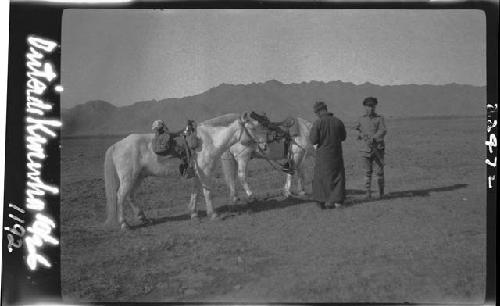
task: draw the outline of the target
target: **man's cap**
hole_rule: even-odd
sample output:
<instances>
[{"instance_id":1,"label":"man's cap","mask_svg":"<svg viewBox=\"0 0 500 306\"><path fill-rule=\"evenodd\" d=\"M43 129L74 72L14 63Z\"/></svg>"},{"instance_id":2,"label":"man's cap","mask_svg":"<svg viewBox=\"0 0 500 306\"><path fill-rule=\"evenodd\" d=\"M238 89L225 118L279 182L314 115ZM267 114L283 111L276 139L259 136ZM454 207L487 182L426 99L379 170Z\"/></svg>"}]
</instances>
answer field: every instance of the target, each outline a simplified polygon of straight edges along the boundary
<instances>
[{"instance_id":1,"label":"man's cap","mask_svg":"<svg viewBox=\"0 0 500 306\"><path fill-rule=\"evenodd\" d=\"M327 105L322 101L317 101L317 103L316 101L314 105L313 109L314 107L314 112L316 113L320 111L321 110L327 110Z\"/></svg>"},{"instance_id":2,"label":"man's cap","mask_svg":"<svg viewBox=\"0 0 500 306\"><path fill-rule=\"evenodd\" d=\"M373 97L368 97L363 100L363 105L375 106L378 103L377 98Z\"/></svg>"}]
</instances>

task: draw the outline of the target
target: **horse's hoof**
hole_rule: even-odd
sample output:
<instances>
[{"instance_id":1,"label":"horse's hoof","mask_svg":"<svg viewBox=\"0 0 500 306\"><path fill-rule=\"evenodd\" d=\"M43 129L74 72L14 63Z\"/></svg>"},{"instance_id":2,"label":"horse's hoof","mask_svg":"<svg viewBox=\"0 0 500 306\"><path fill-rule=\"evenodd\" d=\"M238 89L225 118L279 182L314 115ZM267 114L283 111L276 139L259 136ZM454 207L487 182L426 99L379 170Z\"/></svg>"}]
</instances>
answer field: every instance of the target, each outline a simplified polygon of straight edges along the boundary
<instances>
[{"instance_id":1,"label":"horse's hoof","mask_svg":"<svg viewBox=\"0 0 500 306\"><path fill-rule=\"evenodd\" d=\"M240 199L239 197L235 197L233 198L231 203L234 205L239 204L241 200Z\"/></svg>"},{"instance_id":2,"label":"horse's hoof","mask_svg":"<svg viewBox=\"0 0 500 306\"><path fill-rule=\"evenodd\" d=\"M198 221L200 220L198 214L196 213L192 213L190 217L192 221Z\"/></svg>"},{"instance_id":3,"label":"horse's hoof","mask_svg":"<svg viewBox=\"0 0 500 306\"><path fill-rule=\"evenodd\" d=\"M210 215L209 213L209 218L211 221L218 220L219 218L217 214L215 213L211 213Z\"/></svg>"},{"instance_id":4,"label":"horse's hoof","mask_svg":"<svg viewBox=\"0 0 500 306\"><path fill-rule=\"evenodd\" d=\"M103 224L102 227L103 229L108 230L116 230L117 226L118 228L118 223L115 221L110 220L106 220Z\"/></svg>"},{"instance_id":5,"label":"horse's hoof","mask_svg":"<svg viewBox=\"0 0 500 306\"><path fill-rule=\"evenodd\" d=\"M126 231L130 230L130 226L125 222L122 222L120 226L121 231Z\"/></svg>"},{"instance_id":6,"label":"horse's hoof","mask_svg":"<svg viewBox=\"0 0 500 306\"><path fill-rule=\"evenodd\" d=\"M247 200L248 203L252 203L257 201L257 199L254 195L250 195L248 198L248 202Z\"/></svg>"},{"instance_id":7,"label":"horse's hoof","mask_svg":"<svg viewBox=\"0 0 500 306\"><path fill-rule=\"evenodd\" d=\"M142 212L138 214L137 219L143 224L151 224L152 222L152 220L147 217L143 212Z\"/></svg>"},{"instance_id":8,"label":"horse's hoof","mask_svg":"<svg viewBox=\"0 0 500 306\"><path fill-rule=\"evenodd\" d=\"M288 198L292 195L290 191L283 191L283 193L282 193L285 198Z\"/></svg>"},{"instance_id":9,"label":"horse's hoof","mask_svg":"<svg viewBox=\"0 0 500 306\"><path fill-rule=\"evenodd\" d=\"M296 194L299 196L305 196L306 194L306 192L305 191L301 191Z\"/></svg>"},{"instance_id":10,"label":"horse's hoof","mask_svg":"<svg viewBox=\"0 0 500 306\"><path fill-rule=\"evenodd\" d=\"M140 222L143 224L144 224L148 225L153 224L153 220L149 218L145 217L141 217L143 218L140 218Z\"/></svg>"}]
</instances>

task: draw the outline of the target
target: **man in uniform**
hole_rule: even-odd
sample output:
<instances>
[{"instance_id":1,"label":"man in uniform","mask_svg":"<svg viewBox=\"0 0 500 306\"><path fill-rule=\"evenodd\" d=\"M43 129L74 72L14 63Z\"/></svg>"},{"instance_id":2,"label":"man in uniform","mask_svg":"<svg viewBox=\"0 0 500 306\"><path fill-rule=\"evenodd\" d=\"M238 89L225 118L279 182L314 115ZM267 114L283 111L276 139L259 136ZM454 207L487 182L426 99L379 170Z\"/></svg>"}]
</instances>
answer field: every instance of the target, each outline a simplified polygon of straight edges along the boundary
<instances>
[{"instance_id":1,"label":"man in uniform","mask_svg":"<svg viewBox=\"0 0 500 306\"><path fill-rule=\"evenodd\" d=\"M375 109L378 102L376 97L368 97L363 100L363 105L365 109L365 115L359 118L355 128L359 133L358 138L361 142L360 149L363 169L365 173L365 183L366 199L371 199L371 178L374 169L377 177L377 181L379 194L378 195L381 199L384 195L384 148L385 150L384 137L387 132L385 125L384 118L376 113Z\"/></svg>"},{"instance_id":2,"label":"man in uniform","mask_svg":"<svg viewBox=\"0 0 500 306\"><path fill-rule=\"evenodd\" d=\"M330 208L341 207L345 197L345 172L342 149L342 143L346 138L346 134L345 127L342 121L337 118L331 113L328 112L326 104L321 101L314 103L314 111L318 118L314 123L310 132L310 139L312 144L317 146L316 149L313 184L313 196L321 208Z\"/></svg>"}]
</instances>

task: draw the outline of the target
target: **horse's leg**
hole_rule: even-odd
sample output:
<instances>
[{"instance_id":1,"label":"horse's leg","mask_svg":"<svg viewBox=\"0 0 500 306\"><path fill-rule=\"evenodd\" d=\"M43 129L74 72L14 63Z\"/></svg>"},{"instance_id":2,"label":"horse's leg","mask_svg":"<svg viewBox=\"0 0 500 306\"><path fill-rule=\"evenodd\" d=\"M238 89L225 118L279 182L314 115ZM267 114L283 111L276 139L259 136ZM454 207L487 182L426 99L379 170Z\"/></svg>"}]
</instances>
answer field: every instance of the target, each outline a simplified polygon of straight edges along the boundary
<instances>
[{"instance_id":1,"label":"horse's leg","mask_svg":"<svg viewBox=\"0 0 500 306\"><path fill-rule=\"evenodd\" d=\"M287 173L286 175L286 179L285 184L283 190L283 194L286 198L287 197L291 196L292 194L291 190L293 177L292 174ZM291 163L290 167L292 168L294 172L297 170L298 160L298 153L295 145L291 145L290 147L291 153Z\"/></svg>"},{"instance_id":2,"label":"horse's leg","mask_svg":"<svg viewBox=\"0 0 500 306\"><path fill-rule=\"evenodd\" d=\"M306 193L304 189L304 180L305 182L304 169L302 165L297 168L297 193L299 196L303 196L307 194Z\"/></svg>"},{"instance_id":3,"label":"horse's leg","mask_svg":"<svg viewBox=\"0 0 500 306\"><path fill-rule=\"evenodd\" d=\"M136 194L143 179L142 177L138 177L134 185L129 194L129 200L130 206L132 209L136 218L137 219L143 223L149 223L152 221L148 218L147 218L142 208L137 205L136 198Z\"/></svg>"},{"instance_id":4,"label":"horse's leg","mask_svg":"<svg viewBox=\"0 0 500 306\"><path fill-rule=\"evenodd\" d=\"M304 177L303 168L303 163L305 155L305 151L293 145L291 149L292 149L292 160L294 172L297 174L297 189L298 195L305 195L303 187L303 181ZM292 193L291 191L293 177L290 173L286 175L286 180L284 188L283 193L285 197L289 197Z\"/></svg>"},{"instance_id":5,"label":"horse's leg","mask_svg":"<svg viewBox=\"0 0 500 306\"><path fill-rule=\"evenodd\" d=\"M121 181L120 186L117 193L117 205L118 221L120 225L122 230L125 230L129 228L129 226L126 221L124 215L124 203L128 197L129 194L133 186L133 184L132 180L130 176L126 176L121 178L123 179L119 180Z\"/></svg>"},{"instance_id":6,"label":"horse's leg","mask_svg":"<svg viewBox=\"0 0 500 306\"><path fill-rule=\"evenodd\" d=\"M298 155L296 166L297 180L297 194L300 196L304 196L306 193L304 189L304 185L303 185L305 180L304 165L306 153L302 151L296 155Z\"/></svg>"},{"instance_id":7,"label":"horse's leg","mask_svg":"<svg viewBox=\"0 0 500 306\"><path fill-rule=\"evenodd\" d=\"M286 181L283 190L283 194L286 198L287 197L291 196L292 192L291 194L292 177L293 179L292 175L287 173L286 176Z\"/></svg>"},{"instance_id":8,"label":"horse's leg","mask_svg":"<svg viewBox=\"0 0 500 306\"><path fill-rule=\"evenodd\" d=\"M253 193L250 188L246 178L247 169L247 165L250 159L249 159L247 155L242 155L238 160L238 177L241 184L243 188L246 193L249 200L251 201L255 199Z\"/></svg>"},{"instance_id":9,"label":"horse's leg","mask_svg":"<svg viewBox=\"0 0 500 306\"><path fill-rule=\"evenodd\" d=\"M239 199L237 195L235 182L236 176L236 161L234 157L231 153L225 153L221 159L222 167L225 179L229 189L229 198L232 204L238 203Z\"/></svg>"},{"instance_id":10,"label":"horse's leg","mask_svg":"<svg viewBox=\"0 0 500 306\"><path fill-rule=\"evenodd\" d=\"M200 180L198 176L195 176L191 184L191 192L190 201L188 204L188 208L190 215L191 219L196 219L198 218L198 214L196 209L197 199L199 189L201 186Z\"/></svg>"},{"instance_id":11,"label":"horse's leg","mask_svg":"<svg viewBox=\"0 0 500 306\"><path fill-rule=\"evenodd\" d=\"M199 178L205 200L207 216L208 216L213 220L217 218L217 214L214 210L212 202L211 193L212 185L210 180L210 176L212 172L214 166L214 162L207 161L204 166L200 167L199 172Z\"/></svg>"}]
</instances>

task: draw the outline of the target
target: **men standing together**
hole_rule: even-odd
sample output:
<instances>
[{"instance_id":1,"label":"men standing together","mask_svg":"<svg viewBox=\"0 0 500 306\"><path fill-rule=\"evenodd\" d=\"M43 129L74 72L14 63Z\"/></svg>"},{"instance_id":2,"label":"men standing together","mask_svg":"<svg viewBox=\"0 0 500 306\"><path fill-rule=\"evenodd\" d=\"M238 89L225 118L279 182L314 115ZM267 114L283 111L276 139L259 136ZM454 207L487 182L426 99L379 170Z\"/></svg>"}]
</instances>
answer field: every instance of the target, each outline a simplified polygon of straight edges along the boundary
<instances>
[{"instance_id":1,"label":"men standing together","mask_svg":"<svg viewBox=\"0 0 500 306\"><path fill-rule=\"evenodd\" d=\"M314 103L314 111L318 118L314 123L311 129L310 136L311 143L316 146L316 154L313 183L313 197L322 209L342 207L345 197L345 172L342 148L342 143L346 138L346 132L343 122L328 111L326 104L322 101ZM362 102L366 112L357 122L355 128L358 132L358 138L361 142L360 148L362 165L365 175L365 183L366 199L371 199L371 178L374 168L377 180L379 198L384 197L384 137L387 131L385 125L384 118L376 113L375 109L378 102L375 97L368 97Z\"/></svg>"}]
</instances>

